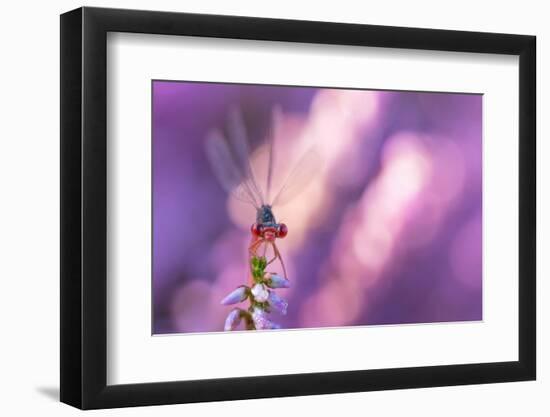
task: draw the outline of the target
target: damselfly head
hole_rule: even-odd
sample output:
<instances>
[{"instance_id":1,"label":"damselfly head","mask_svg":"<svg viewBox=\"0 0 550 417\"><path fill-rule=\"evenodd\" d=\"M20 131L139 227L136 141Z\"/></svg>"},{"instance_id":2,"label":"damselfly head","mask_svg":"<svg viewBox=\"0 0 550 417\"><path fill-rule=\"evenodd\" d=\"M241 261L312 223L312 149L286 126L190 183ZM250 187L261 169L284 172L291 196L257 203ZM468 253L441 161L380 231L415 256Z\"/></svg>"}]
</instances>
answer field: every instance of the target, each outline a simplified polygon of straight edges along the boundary
<instances>
[{"instance_id":1,"label":"damselfly head","mask_svg":"<svg viewBox=\"0 0 550 417\"><path fill-rule=\"evenodd\" d=\"M256 223L251 226L251 233L257 237L260 237L268 241L273 241L277 238L284 238L288 233L288 229L286 225L281 223L277 223L271 207L270 205L263 205L257 209Z\"/></svg>"},{"instance_id":2,"label":"damselfly head","mask_svg":"<svg viewBox=\"0 0 550 417\"><path fill-rule=\"evenodd\" d=\"M269 223L265 224L261 223L254 223L251 227L251 233L258 238L262 238L268 241L273 241L277 238L283 238L287 236L288 232L287 226L283 223L278 224L276 223Z\"/></svg>"}]
</instances>

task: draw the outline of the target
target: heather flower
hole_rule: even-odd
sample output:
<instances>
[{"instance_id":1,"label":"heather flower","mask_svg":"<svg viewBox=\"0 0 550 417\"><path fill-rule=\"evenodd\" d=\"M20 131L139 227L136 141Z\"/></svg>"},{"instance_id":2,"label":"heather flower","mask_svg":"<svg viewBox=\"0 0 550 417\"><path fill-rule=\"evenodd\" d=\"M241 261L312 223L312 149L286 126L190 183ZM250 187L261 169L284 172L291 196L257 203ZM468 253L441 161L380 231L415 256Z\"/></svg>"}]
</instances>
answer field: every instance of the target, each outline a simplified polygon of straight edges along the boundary
<instances>
[{"instance_id":1,"label":"heather flower","mask_svg":"<svg viewBox=\"0 0 550 417\"><path fill-rule=\"evenodd\" d=\"M276 274L268 272L264 274L264 280L269 287L272 288L290 288L290 281L286 279L286 278Z\"/></svg>"},{"instance_id":2,"label":"heather flower","mask_svg":"<svg viewBox=\"0 0 550 417\"><path fill-rule=\"evenodd\" d=\"M248 297L249 291L250 289L246 286L242 285L244 286L240 286L225 297L221 302L222 305L230 305L239 303L243 301Z\"/></svg>"},{"instance_id":3,"label":"heather flower","mask_svg":"<svg viewBox=\"0 0 550 417\"><path fill-rule=\"evenodd\" d=\"M253 285L250 287L244 285L240 286L233 291L222 300L220 304L227 305L240 303L248 299L250 304L248 309L234 308L228 315L226 319L224 328L226 331L235 330L241 323L244 319L246 330L280 329L280 326L269 319L268 314L273 310L282 314L286 314L288 306L287 302L276 294L274 289L279 288L287 288L291 285L287 279L274 273L266 273L265 270L268 264L266 257L253 256L250 261L250 271Z\"/></svg>"},{"instance_id":4,"label":"heather flower","mask_svg":"<svg viewBox=\"0 0 550 417\"><path fill-rule=\"evenodd\" d=\"M269 294L269 292L264 284L257 284L252 288L251 292L256 302L263 303L268 300Z\"/></svg>"}]
</instances>

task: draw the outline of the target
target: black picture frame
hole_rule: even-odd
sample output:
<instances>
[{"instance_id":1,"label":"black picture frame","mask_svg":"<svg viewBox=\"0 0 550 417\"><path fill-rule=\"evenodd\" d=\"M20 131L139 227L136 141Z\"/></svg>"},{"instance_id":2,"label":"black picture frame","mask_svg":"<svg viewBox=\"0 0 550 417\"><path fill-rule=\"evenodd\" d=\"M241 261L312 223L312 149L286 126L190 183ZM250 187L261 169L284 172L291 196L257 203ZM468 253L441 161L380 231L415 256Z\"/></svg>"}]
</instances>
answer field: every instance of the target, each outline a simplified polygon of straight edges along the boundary
<instances>
[{"instance_id":1,"label":"black picture frame","mask_svg":"<svg viewBox=\"0 0 550 417\"><path fill-rule=\"evenodd\" d=\"M272 19L83 7L61 15L61 357L61 401L79 408L86 409L290 396L532 380L536 378L536 113L536 39L532 36ZM106 40L108 32L122 32L345 45L517 55L519 59L519 293L519 361L352 371L118 385L109 386L106 382L107 350L106 274L107 220L107 183Z\"/></svg>"}]
</instances>

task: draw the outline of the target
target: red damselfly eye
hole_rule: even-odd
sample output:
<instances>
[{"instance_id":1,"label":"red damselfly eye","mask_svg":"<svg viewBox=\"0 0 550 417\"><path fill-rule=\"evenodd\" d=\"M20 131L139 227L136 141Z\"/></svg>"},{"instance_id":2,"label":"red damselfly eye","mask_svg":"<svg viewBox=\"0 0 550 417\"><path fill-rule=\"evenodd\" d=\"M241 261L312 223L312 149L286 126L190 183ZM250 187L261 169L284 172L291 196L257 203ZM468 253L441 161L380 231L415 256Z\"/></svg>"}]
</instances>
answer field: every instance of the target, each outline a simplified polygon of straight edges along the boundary
<instances>
[{"instance_id":1,"label":"red damselfly eye","mask_svg":"<svg viewBox=\"0 0 550 417\"><path fill-rule=\"evenodd\" d=\"M277 232L277 237L282 238L284 238L288 233L288 229L286 225L282 223L280 223Z\"/></svg>"},{"instance_id":2,"label":"red damselfly eye","mask_svg":"<svg viewBox=\"0 0 550 417\"><path fill-rule=\"evenodd\" d=\"M253 235L258 237L261 236L261 231L262 227L256 223L253 223L251 227L251 232Z\"/></svg>"}]
</instances>

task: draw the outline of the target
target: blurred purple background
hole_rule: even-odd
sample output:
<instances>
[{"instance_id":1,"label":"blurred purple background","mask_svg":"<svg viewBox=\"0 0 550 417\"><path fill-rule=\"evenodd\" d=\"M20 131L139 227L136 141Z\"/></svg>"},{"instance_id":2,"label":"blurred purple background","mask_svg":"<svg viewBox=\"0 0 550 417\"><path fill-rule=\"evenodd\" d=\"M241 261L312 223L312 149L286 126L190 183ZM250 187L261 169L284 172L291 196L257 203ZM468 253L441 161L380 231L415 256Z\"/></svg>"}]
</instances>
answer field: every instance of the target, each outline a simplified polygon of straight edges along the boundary
<instances>
[{"instance_id":1,"label":"blurred purple background","mask_svg":"<svg viewBox=\"0 0 550 417\"><path fill-rule=\"evenodd\" d=\"M280 105L283 115L276 129L276 176L281 177L300 150L314 144L323 161L314 180L290 203L273 209L278 221L288 224L289 236L278 242L293 286L278 293L289 301L288 315L274 319L284 328L415 323L482 320L482 95L353 90L229 84L153 81L153 334L221 331L230 307L220 305L220 300L238 285L247 283L247 249L250 237L249 227L255 220L255 209L231 197L221 188L206 158L204 141L209 128L225 126L230 108L240 107L248 130L253 155L258 155L272 124L272 108Z\"/></svg>"}]
</instances>

